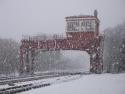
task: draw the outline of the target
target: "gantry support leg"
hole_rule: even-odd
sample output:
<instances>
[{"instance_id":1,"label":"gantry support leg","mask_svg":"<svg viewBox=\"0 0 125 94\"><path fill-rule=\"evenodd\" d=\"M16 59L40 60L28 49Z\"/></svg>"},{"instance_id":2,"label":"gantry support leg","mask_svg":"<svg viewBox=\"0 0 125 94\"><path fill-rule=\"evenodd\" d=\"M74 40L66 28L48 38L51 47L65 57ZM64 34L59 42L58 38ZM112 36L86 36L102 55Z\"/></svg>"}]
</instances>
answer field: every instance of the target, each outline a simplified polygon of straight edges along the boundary
<instances>
[{"instance_id":1,"label":"gantry support leg","mask_svg":"<svg viewBox=\"0 0 125 94\"><path fill-rule=\"evenodd\" d=\"M95 43L94 47L95 45L94 50L92 49L93 50L89 52L91 52L90 55L90 72L93 73L102 73L103 71L103 37L99 37L95 42Z\"/></svg>"},{"instance_id":2,"label":"gantry support leg","mask_svg":"<svg viewBox=\"0 0 125 94\"><path fill-rule=\"evenodd\" d=\"M103 71L103 61L102 63L103 60L101 59L104 59L100 57L98 53L93 53L95 54L91 54L90 57L90 72L93 73L102 73Z\"/></svg>"},{"instance_id":3,"label":"gantry support leg","mask_svg":"<svg viewBox=\"0 0 125 94\"><path fill-rule=\"evenodd\" d=\"M27 49L26 56L26 74L32 75L33 73L34 75L34 62L35 54L34 56L35 50L33 49Z\"/></svg>"},{"instance_id":4,"label":"gantry support leg","mask_svg":"<svg viewBox=\"0 0 125 94\"><path fill-rule=\"evenodd\" d=\"M35 54L35 50L33 48L31 51L31 61L30 70L30 74L33 75L34 73L34 64Z\"/></svg>"},{"instance_id":5,"label":"gantry support leg","mask_svg":"<svg viewBox=\"0 0 125 94\"><path fill-rule=\"evenodd\" d=\"M19 73L21 76L24 72L24 59L23 61L24 57L24 52L22 48L20 46L20 60L19 69Z\"/></svg>"},{"instance_id":6,"label":"gantry support leg","mask_svg":"<svg viewBox=\"0 0 125 94\"><path fill-rule=\"evenodd\" d=\"M29 74L30 70L30 50L28 49L26 49L26 54L25 55L26 57L25 60L26 58L25 63L25 73L28 74Z\"/></svg>"}]
</instances>

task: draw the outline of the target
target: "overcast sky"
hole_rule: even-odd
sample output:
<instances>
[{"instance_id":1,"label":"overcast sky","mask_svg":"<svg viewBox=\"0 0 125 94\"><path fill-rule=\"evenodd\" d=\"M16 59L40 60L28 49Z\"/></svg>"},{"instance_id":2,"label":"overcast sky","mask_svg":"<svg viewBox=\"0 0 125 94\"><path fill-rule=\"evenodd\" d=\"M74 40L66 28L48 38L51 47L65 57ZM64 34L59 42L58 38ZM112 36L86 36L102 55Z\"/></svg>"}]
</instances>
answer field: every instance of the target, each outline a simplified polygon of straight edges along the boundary
<instances>
[{"instance_id":1,"label":"overcast sky","mask_svg":"<svg viewBox=\"0 0 125 94\"><path fill-rule=\"evenodd\" d=\"M7 38L11 38L19 40L21 39L22 35L31 35L39 33L61 33L65 32L65 17L68 16L76 15L93 14L94 9L97 9L99 14L99 18L101 22L100 31L101 29L101 31L108 27L112 27L125 21L125 0L0 0L0 37Z\"/></svg>"}]
</instances>

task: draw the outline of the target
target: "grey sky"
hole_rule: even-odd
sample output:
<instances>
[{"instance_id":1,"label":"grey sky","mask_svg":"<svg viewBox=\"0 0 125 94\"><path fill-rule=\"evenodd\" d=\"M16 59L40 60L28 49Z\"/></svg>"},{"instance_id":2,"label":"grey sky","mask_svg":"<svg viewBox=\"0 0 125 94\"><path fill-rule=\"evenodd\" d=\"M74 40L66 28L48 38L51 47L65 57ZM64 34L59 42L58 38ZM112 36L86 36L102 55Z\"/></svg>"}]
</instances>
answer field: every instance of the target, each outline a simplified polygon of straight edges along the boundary
<instances>
[{"instance_id":1,"label":"grey sky","mask_svg":"<svg viewBox=\"0 0 125 94\"><path fill-rule=\"evenodd\" d=\"M63 19L67 16L77 15L88 14L93 14L94 9L97 9L99 13L99 17L101 22L101 26L100 29L102 30L108 27L111 27L123 22L124 20L125 22L125 0L0 0L0 37L17 39L20 40L23 34L24 35L31 35L39 33L53 33L53 32L57 33L61 33L65 32L65 19Z\"/></svg>"}]
</instances>

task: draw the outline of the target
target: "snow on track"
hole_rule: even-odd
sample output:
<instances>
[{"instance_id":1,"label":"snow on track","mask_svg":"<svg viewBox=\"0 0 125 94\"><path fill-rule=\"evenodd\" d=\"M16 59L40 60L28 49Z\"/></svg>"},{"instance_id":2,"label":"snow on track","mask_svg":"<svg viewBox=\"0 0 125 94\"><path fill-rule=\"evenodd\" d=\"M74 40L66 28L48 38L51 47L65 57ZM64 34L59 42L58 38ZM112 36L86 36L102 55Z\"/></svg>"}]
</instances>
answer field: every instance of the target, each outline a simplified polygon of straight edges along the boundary
<instances>
[{"instance_id":1,"label":"snow on track","mask_svg":"<svg viewBox=\"0 0 125 94\"><path fill-rule=\"evenodd\" d=\"M38 88L43 87L50 86L52 84L63 82L70 80L76 79L81 76L77 74L78 75L69 75L65 76L55 77L43 79L30 81L24 82L15 83L15 86L11 86L5 87L4 84L2 89L0 89L0 94L14 94L12 93L16 94L15 93L23 92L29 90Z\"/></svg>"}]
</instances>

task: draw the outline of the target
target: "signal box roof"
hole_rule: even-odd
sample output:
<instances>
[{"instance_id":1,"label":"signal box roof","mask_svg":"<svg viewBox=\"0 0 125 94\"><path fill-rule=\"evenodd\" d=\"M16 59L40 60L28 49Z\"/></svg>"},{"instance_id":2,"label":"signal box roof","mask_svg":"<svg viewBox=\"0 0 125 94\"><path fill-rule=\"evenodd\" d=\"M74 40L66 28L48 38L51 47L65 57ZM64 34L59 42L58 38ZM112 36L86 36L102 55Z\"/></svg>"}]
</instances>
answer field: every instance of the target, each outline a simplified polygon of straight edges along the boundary
<instances>
[{"instance_id":1,"label":"signal box roof","mask_svg":"<svg viewBox=\"0 0 125 94\"><path fill-rule=\"evenodd\" d=\"M80 19L90 19L97 20L97 22L100 22L98 18L92 15L80 15L76 16L71 16L65 17L66 21L70 21Z\"/></svg>"},{"instance_id":2,"label":"signal box roof","mask_svg":"<svg viewBox=\"0 0 125 94\"><path fill-rule=\"evenodd\" d=\"M66 17L66 19L73 18L97 18L95 16L89 15L80 15L76 16L70 16Z\"/></svg>"}]
</instances>

